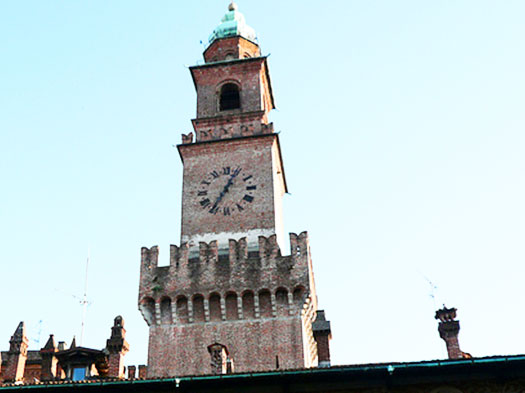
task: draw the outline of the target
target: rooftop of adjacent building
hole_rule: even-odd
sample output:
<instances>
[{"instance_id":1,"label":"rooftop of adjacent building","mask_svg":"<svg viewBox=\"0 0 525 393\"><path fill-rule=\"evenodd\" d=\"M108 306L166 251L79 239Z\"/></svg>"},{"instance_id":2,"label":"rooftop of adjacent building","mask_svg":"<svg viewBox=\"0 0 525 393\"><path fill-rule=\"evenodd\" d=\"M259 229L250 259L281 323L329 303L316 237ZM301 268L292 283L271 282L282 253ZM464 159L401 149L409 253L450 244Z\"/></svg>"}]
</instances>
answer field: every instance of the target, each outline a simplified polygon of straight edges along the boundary
<instances>
[{"instance_id":1,"label":"rooftop of adjacent building","mask_svg":"<svg viewBox=\"0 0 525 393\"><path fill-rule=\"evenodd\" d=\"M287 370L277 370L269 372L243 373L220 375L193 376L150 379L137 378L122 380L111 378L100 380L38 382L29 384L11 383L0 385L0 391L10 391L24 389L46 389L70 387L117 390L142 390L147 386L148 390L164 391L176 387L183 387L192 391L203 391L240 386L247 388L251 385L268 388L275 385L298 386L306 384L314 391L316 384L319 388L324 384L330 384L330 389L337 389L345 386L354 388L376 386L396 386L457 383L490 380L502 383L525 378L525 355L513 355L463 359L435 360L412 362L396 362L334 366L327 368L318 368Z\"/></svg>"}]
</instances>

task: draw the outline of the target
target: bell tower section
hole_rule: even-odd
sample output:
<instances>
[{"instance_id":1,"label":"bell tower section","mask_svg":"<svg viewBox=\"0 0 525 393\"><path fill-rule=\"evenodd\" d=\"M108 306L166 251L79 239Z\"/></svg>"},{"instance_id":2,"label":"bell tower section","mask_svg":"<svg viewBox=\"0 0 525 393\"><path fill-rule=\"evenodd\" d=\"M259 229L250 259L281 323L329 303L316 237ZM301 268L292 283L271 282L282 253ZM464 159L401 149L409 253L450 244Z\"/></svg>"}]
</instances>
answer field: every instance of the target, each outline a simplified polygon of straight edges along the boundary
<instances>
[{"instance_id":1,"label":"bell tower section","mask_svg":"<svg viewBox=\"0 0 525 393\"><path fill-rule=\"evenodd\" d=\"M204 53L205 64L189 67L197 93L197 116L192 121L195 134L195 143L191 136L184 136L182 144L178 146L184 166L183 185L181 242L192 244L217 240L224 245L230 239L248 238L249 249L256 249L258 236L275 236L282 247L284 239L282 219L282 196L287 191L278 136L273 131L273 124L268 122L268 113L275 107L269 74L267 58L261 55L259 46L244 24L242 34L230 36L221 30L213 32L211 44ZM238 19L240 14L233 9L226 15Z\"/></svg>"},{"instance_id":2,"label":"bell tower section","mask_svg":"<svg viewBox=\"0 0 525 393\"><path fill-rule=\"evenodd\" d=\"M254 31L245 22L244 17L233 2L221 22L210 37L210 43L204 54L205 64L189 67L197 93L197 115L192 121L194 131L182 137L178 150L183 163L182 225L180 246L171 245L169 266L158 266L158 247L142 248L139 293L139 308L149 327L148 377L160 377L302 368L318 366L317 337L323 336L312 328L318 308L308 236L306 232L289 234L290 255L282 255L284 240L282 217L282 199L287 190L278 135L268 119L268 113L275 107L269 73L267 57L262 56Z\"/></svg>"}]
</instances>

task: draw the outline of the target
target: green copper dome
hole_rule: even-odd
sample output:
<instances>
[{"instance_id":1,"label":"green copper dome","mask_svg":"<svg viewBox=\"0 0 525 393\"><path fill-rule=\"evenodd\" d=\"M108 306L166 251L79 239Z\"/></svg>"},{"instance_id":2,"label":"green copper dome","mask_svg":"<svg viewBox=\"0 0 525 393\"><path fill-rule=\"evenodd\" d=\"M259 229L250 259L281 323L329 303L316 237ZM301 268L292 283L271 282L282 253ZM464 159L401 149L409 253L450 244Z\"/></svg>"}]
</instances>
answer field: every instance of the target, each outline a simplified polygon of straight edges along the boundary
<instances>
[{"instance_id":1,"label":"green copper dome","mask_svg":"<svg viewBox=\"0 0 525 393\"><path fill-rule=\"evenodd\" d=\"M241 36L251 41L256 43L257 41L255 30L246 24L244 15L237 10L237 5L232 1L228 8L228 11L221 20L222 23L213 31L209 38L210 45L214 41L221 38L237 36Z\"/></svg>"}]
</instances>

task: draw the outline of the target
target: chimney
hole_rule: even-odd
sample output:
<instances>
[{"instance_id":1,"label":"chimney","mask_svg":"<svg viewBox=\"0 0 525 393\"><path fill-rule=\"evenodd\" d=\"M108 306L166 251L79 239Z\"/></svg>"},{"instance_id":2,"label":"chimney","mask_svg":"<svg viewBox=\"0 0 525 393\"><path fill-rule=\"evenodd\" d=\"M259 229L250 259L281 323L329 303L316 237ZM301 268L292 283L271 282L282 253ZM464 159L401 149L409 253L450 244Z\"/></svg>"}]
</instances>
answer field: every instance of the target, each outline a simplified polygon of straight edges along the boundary
<instances>
[{"instance_id":1,"label":"chimney","mask_svg":"<svg viewBox=\"0 0 525 393\"><path fill-rule=\"evenodd\" d=\"M329 343L332 337L331 331L330 322L326 320L324 310L318 310L316 318L312 325L313 332L314 338L317 344L318 367L322 368L331 366Z\"/></svg>"},{"instance_id":2,"label":"chimney","mask_svg":"<svg viewBox=\"0 0 525 393\"><path fill-rule=\"evenodd\" d=\"M139 365L138 368L138 378L141 379L146 379L147 377L147 366L145 365Z\"/></svg>"},{"instance_id":3,"label":"chimney","mask_svg":"<svg viewBox=\"0 0 525 393\"><path fill-rule=\"evenodd\" d=\"M207 347L211 357L211 373L215 375L226 374L228 373L228 370L233 371L233 362L228 357L229 354L226 346L218 343L215 343Z\"/></svg>"},{"instance_id":4,"label":"chimney","mask_svg":"<svg viewBox=\"0 0 525 393\"><path fill-rule=\"evenodd\" d=\"M128 379L131 380L135 380L136 376L136 366L128 366Z\"/></svg>"},{"instance_id":5,"label":"chimney","mask_svg":"<svg viewBox=\"0 0 525 393\"><path fill-rule=\"evenodd\" d=\"M114 320L114 324L112 328L111 337L107 341L106 347L109 353L109 371L108 376L121 379L125 378L125 374L123 358L129 349L129 345L125 339L126 330L124 328L124 321L121 316L117 316Z\"/></svg>"},{"instance_id":6,"label":"chimney","mask_svg":"<svg viewBox=\"0 0 525 393\"><path fill-rule=\"evenodd\" d=\"M10 340L10 347L5 371L3 380L7 382L15 382L23 380L27 356L28 340L25 333L25 326L24 322L20 322L18 326Z\"/></svg>"},{"instance_id":7,"label":"chimney","mask_svg":"<svg viewBox=\"0 0 525 393\"><path fill-rule=\"evenodd\" d=\"M444 305L443 308L436 311L435 318L440 321L438 328L439 333L441 338L445 341L449 359L471 358L471 355L470 355L461 351L458 338L460 327L459 321L455 320L457 309L453 308L447 309Z\"/></svg>"},{"instance_id":8,"label":"chimney","mask_svg":"<svg viewBox=\"0 0 525 393\"><path fill-rule=\"evenodd\" d=\"M57 375L57 366L58 360L55 354L59 350L55 343L54 336L51 334L46 344L40 351L42 361L41 368L41 375L40 377L41 381L51 381L56 379Z\"/></svg>"}]
</instances>

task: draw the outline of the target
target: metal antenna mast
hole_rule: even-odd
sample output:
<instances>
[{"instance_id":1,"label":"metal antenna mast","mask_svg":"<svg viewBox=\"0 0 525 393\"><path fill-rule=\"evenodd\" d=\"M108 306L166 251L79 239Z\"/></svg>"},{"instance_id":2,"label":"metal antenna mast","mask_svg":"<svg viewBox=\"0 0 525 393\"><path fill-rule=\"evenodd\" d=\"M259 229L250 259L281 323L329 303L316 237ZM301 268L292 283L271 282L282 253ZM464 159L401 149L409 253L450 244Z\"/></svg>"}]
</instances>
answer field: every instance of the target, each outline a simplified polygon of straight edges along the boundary
<instances>
[{"instance_id":1,"label":"metal antenna mast","mask_svg":"<svg viewBox=\"0 0 525 393\"><path fill-rule=\"evenodd\" d=\"M430 295L429 295L432 299L434 307L434 309L436 309L436 305L435 292L437 290L437 286L428 278L425 276L423 276L430 286Z\"/></svg>"},{"instance_id":2,"label":"metal antenna mast","mask_svg":"<svg viewBox=\"0 0 525 393\"><path fill-rule=\"evenodd\" d=\"M84 333L86 313L87 309L87 307L89 303L87 299L88 277L88 271L90 256L90 251L88 248L88 256L86 262L85 279L84 286L84 290L82 298L79 301L82 307L81 333L80 335L79 346L82 346Z\"/></svg>"}]
</instances>

